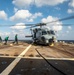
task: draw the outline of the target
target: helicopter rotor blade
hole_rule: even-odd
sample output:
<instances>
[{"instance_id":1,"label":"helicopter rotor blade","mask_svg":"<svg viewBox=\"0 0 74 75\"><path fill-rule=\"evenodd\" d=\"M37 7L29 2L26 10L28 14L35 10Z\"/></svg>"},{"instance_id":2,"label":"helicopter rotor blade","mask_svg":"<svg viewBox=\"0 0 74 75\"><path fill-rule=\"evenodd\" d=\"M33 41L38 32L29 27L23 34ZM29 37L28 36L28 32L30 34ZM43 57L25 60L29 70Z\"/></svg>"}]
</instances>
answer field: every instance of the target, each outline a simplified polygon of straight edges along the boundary
<instances>
[{"instance_id":1,"label":"helicopter rotor blade","mask_svg":"<svg viewBox=\"0 0 74 75\"><path fill-rule=\"evenodd\" d=\"M35 24L24 24L22 25L0 25L0 27L5 27L3 26L7 27L6 26L8 27L15 26L31 26Z\"/></svg>"},{"instance_id":2,"label":"helicopter rotor blade","mask_svg":"<svg viewBox=\"0 0 74 75\"><path fill-rule=\"evenodd\" d=\"M40 23L33 25L36 26L44 26L51 23L59 21L69 20L70 19L74 19L74 16L70 16L70 17L63 18L58 20L49 22L47 23ZM74 24L61 24L64 26L70 25L74 25ZM57 26L58 25L62 25L60 24L54 24Z\"/></svg>"},{"instance_id":3,"label":"helicopter rotor blade","mask_svg":"<svg viewBox=\"0 0 74 75\"><path fill-rule=\"evenodd\" d=\"M19 27L24 26L26 25L16 25L18 26L12 25L0 25L0 27L10 27L15 26L16 27L21 26ZM46 26L46 24L36 24L38 25L27 26L25 27L30 28L40 26ZM74 24L57 24L53 25L49 25L52 26L60 26L60 25L64 26L68 26L71 25L69 26L73 25L74 25Z\"/></svg>"},{"instance_id":4,"label":"helicopter rotor blade","mask_svg":"<svg viewBox=\"0 0 74 75\"><path fill-rule=\"evenodd\" d=\"M67 20L74 19L74 15L69 17L68 17L56 20L57 21L53 21L46 23L39 23L33 24L29 24L17 25L0 25L0 27L5 27L18 26L32 26L30 27L39 26L45 26L46 25L54 22ZM66 26L68 24L62 24ZM74 24L69 24L72 25Z\"/></svg>"},{"instance_id":5,"label":"helicopter rotor blade","mask_svg":"<svg viewBox=\"0 0 74 75\"><path fill-rule=\"evenodd\" d=\"M52 21L45 24L47 24L59 21L63 21L67 20L74 19L74 15L69 17L68 17L56 20L57 21Z\"/></svg>"}]
</instances>

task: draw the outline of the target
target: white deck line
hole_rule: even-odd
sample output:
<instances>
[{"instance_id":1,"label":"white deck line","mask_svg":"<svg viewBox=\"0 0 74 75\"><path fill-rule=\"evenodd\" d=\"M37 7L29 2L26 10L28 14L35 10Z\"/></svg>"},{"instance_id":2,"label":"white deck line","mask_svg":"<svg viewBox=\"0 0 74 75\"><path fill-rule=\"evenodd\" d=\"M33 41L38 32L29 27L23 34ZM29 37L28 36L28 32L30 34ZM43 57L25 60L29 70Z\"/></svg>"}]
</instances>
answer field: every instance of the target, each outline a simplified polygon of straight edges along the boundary
<instances>
[{"instance_id":1,"label":"white deck line","mask_svg":"<svg viewBox=\"0 0 74 75\"><path fill-rule=\"evenodd\" d=\"M69 60L74 61L74 58L56 58L44 57L48 60ZM41 57L23 57L21 58L33 59L44 59Z\"/></svg>"},{"instance_id":2,"label":"white deck line","mask_svg":"<svg viewBox=\"0 0 74 75\"><path fill-rule=\"evenodd\" d=\"M21 59L24 54L29 50L32 45L30 45L17 57L16 58L4 71L0 74L1 75L8 75L17 64Z\"/></svg>"},{"instance_id":3,"label":"white deck line","mask_svg":"<svg viewBox=\"0 0 74 75\"><path fill-rule=\"evenodd\" d=\"M62 58L62 57L60 58L60 57L59 58L56 58L56 57L54 58L54 57L51 58L51 57L45 57L46 59L48 59L48 60L70 60L70 61L74 61L74 58L65 58L65 57ZM44 59L42 57L21 57L21 58L25 58L25 59ZM6 58L18 58L16 56L0 56L0 57L6 57ZM20 58L20 57L19 57Z\"/></svg>"}]
</instances>

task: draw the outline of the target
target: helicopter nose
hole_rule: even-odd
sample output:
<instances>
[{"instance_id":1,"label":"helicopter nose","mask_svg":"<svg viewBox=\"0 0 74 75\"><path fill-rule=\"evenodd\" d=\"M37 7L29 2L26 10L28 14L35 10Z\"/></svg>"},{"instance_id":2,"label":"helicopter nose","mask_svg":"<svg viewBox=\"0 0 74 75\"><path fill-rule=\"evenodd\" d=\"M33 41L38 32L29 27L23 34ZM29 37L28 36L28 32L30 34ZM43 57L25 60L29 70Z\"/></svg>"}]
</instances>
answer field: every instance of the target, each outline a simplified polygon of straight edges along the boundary
<instances>
[{"instance_id":1,"label":"helicopter nose","mask_svg":"<svg viewBox=\"0 0 74 75\"><path fill-rule=\"evenodd\" d=\"M49 42L54 42L54 38L53 36L50 40L49 38Z\"/></svg>"},{"instance_id":2,"label":"helicopter nose","mask_svg":"<svg viewBox=\"0 0 74 75\"><path fill-rule=\"evenodd\" d=\"M41 37L42 41L45 41L45 38L43 37Z\"/></svg>"}]
</instances>

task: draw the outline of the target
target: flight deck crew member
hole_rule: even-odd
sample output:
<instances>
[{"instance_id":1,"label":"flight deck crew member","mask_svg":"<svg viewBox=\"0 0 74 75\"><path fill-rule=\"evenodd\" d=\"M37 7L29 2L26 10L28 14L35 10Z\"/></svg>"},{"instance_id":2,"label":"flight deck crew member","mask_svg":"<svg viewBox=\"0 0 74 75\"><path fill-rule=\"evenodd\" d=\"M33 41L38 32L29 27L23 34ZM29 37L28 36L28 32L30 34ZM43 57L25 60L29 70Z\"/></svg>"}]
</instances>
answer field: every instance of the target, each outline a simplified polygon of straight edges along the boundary
<instances>
[{"instance_id":1,"label":"flight deck crew member","mask_svg":"<svg viewBox=\"0 0 74 75\"><path fill-rule=\"evenodd\" d=\"M5 45L6 45L9 37L8 35L6 38L5 36Z\"/></svg>"},{"instance_id":2,"label":"flight deck crew member","mask_svg":"<svg viewBox=\"0 0 74 75\"><path fill-rule=\"evenodd\" d=\"M2 42L2 39L0 35L0 42Z\"/></svg>"},{"instance_id":3,"label":"flight deck crew member","mask_svg":"<svg viewBox=\"0 0 74 75\"><path fill-rule=\"evenodd\" d=\"M18 35L16 33L15 38L15 39L14 43L18 44Z\"/></svg>"}]
</instances>

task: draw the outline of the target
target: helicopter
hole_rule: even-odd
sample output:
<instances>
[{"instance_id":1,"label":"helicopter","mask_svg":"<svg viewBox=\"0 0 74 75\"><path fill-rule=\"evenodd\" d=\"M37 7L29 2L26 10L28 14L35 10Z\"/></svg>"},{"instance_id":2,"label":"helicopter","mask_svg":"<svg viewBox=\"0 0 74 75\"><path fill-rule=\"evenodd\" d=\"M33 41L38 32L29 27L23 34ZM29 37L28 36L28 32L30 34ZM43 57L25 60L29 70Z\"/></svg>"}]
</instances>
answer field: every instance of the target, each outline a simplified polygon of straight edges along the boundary
<instances>
[{"instance_id":1,"label":"helicopter","mask_svg":"<svg viewBox=\"0 0 74 75\"><path fill-rule=\"evenodd\" d=\"M32 37L33 43L38 44L51 45L52 45L57 41L56 38L55 31L53 30L48 29L50 28L43 28L43 26L47 25L44 23L38 23L40 24L36 24L36 26L41 26L39 27L33 28L32 27L36 27L34 26L30 27L32 28L30 30L31 30L31 34L33 35L29 36L25 36L28 37Z\"/></svg>"},{"instance_id":2,"label":"helicopter","mask_svg":"<svg viewBox=\"0 0 74 75\"><path fill-rule=\"evenodd\" d=\"M48 22L48 23L39 23L32 26L32 25L30 30L31 30L31 33L32 35L31 36L26 36L26 37L32 37L33 43L35 43L35 44L44 44L45 45L53 46L57 41L56 35L54 30L50 30L49 28L43 28L43 26L45 26L50 23L57 22L57 21L63 21L63 20L73 19L74 18L74 16L66 17L67 18L59 19L60 20L52 21L52 22ZM64 24L64 25L69 25L69 24ZM33 27L36 27L36 28L33 28ZM39 28L37 26L39 26ZM33 29L32 28L33 28Z\"/></svg>"}]
</instances>

